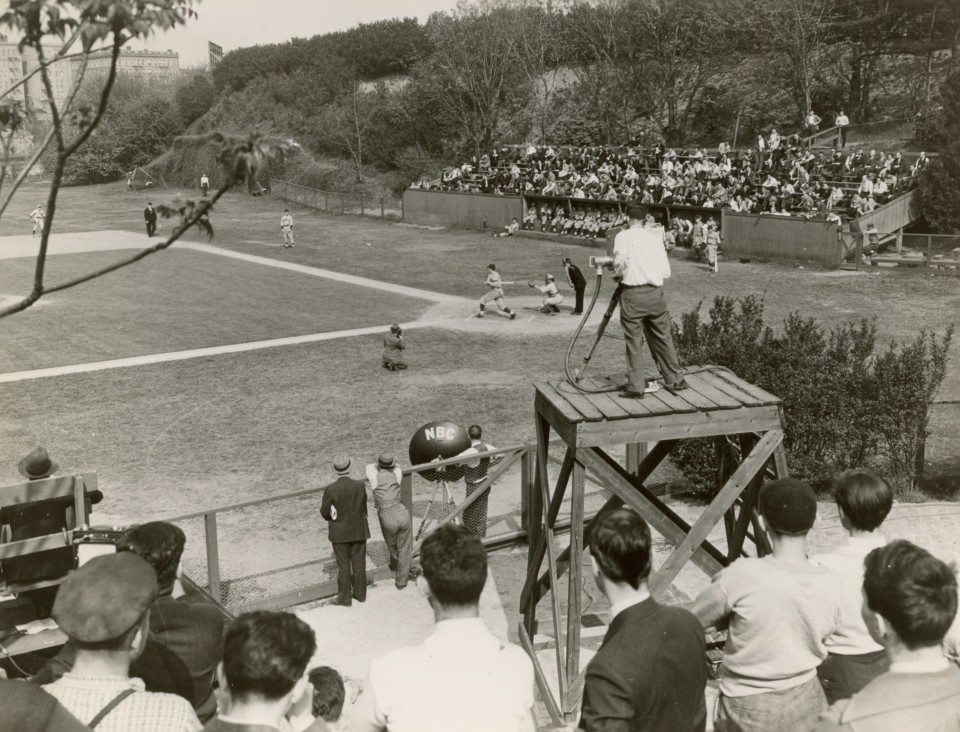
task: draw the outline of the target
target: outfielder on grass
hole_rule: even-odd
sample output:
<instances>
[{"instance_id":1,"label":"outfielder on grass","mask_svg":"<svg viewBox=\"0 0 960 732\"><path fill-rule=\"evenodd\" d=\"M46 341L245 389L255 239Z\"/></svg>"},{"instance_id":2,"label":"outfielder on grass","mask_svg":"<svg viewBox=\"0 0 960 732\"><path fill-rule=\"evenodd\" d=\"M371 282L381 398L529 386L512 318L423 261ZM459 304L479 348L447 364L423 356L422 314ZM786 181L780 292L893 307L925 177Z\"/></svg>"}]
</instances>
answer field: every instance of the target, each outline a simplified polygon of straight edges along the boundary
<instances>
[{"instance_id":1,"label":"outfielder on grass","mask_svg":"<svg viewBox=\"0 0 960 732\"><path fill-rule=\"evenodd\" d=\"M497 272L495 264L488 264L488 274L485 283L488 288L488 292L480 299L478 318L483 318L485 314L486 303L493 302L497 305L500 313L512 320L516 318L516 313L505 305L504 298L503 287L504 283L500 274Z\"/></svg>"},{"instance_id":2,"label":"outfielder on grass","mask_svg":"<svg viewBox=\"0 0 960 732\"><path fill-rule=\"evenodd\" d=\"M283 248L290 248L294 247L293 222L289 209L284 209L284 212L281 218L280 226L283 238Z\"/></svg>"}]
</instances>

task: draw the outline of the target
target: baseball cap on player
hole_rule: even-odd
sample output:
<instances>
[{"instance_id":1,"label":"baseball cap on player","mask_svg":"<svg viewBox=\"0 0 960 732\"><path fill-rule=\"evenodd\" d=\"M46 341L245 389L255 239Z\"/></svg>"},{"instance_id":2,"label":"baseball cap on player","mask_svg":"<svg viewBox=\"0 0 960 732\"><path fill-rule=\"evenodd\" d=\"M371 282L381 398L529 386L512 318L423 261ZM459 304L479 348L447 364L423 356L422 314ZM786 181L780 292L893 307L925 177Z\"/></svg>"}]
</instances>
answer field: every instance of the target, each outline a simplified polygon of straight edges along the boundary
<instances>
[{"instance_id":1,"label":"baseball cap on player","mask_svg":"<svg viewBox=\"0 0 960 732\"><path fill-rule=\"evenodd\" d=\"M548 281L552 281L555 279L553 275L549 274L545 276L545 280Z\"/></svg>"},{"instance_id":2,"label":"baseball cap on player","mask_svg":"<svg viewBox=\"0 0 960 732\"><path fill-rule=\"evenodd\" d=\"M562 260L564 264L573 262L571 261L573 260L569 257L563 257L563 260Z\"/></svg>"},{"instance_id":3,"label":"baseball cap on player","mask_svg":"<svg viewBox=\"0 0 960 732\"><path fill-rule=\"evenodd\" d=\"M399 332L400 332L401 328L399 324L393 323L390 327L390 331L394 333Z\"/></svg>"}]
</instances>

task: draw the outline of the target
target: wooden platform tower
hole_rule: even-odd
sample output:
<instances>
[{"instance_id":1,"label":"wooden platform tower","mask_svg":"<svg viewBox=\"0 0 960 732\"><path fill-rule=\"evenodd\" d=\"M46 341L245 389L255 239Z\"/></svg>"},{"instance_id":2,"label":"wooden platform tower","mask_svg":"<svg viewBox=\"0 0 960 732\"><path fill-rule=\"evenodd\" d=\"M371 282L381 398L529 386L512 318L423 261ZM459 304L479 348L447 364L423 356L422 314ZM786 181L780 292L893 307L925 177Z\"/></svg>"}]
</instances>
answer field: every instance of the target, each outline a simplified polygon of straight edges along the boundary
<instances>
[{"instance_id":1,"label":"wooden platform tower","mask_svg":"<svg viewBox=\"0 0 960 732\"><path fill-rule=\"evenodd\" d=\"M651 593L660 597L689 560L711 576L742 554L745 538L753 539L758 556L770 551L757 522L756 501L763 479L787 476L781 400L718 366L689 368L686 378L689 388L675 394L664 390L637 400L619 398L615 392L584 394L566 382L535 384L537 451L535 481L530 499L529 550L526 581L520 600L521 621L519 631L521 641L534 661L538 688L555 723L569 721L580 701L584 676L580 668L582 589L582 552L589 547L592 521L584 521L585 477L587 473L612 494L592 520L626 505L641 514L650 527L674 545L671 555L650 577ZM644 486L644 482L682 439L713 437L718 463L719 492L691 527ZM549 591L554 629L559 699L554 696L534 649L537 606ZM571 524L569 546L558 553L553 530L569 487ZM551 492L548 469L551 429L561 438L567 449ZM707 541L708 534L723 519L729 550L724 554ZM626 465L619 464L604 448L626 444ZM557 580L569 572L565 619ZM585 379L580 385L597 389L611 386L609 379ZM549 566L541 572L545 556Z\"/></svg>"}]
</instances>

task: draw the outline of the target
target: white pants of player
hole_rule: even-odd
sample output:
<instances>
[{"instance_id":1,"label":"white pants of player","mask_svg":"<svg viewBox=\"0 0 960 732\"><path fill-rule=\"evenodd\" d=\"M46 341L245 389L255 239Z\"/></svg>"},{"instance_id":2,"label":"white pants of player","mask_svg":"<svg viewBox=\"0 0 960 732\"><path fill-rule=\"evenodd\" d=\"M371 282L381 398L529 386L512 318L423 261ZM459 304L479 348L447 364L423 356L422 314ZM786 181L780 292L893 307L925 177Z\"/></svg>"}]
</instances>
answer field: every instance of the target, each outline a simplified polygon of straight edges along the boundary
<instances>
[{"instance_id":1,"label":"white pants of player","mask_svg":"<svg viewBox=\"0 0 960 732\"><path fill-rule=\"evenodd\" d=\"M504 306L503 302L504 296L503 290L498 288L499 289L491 289L481 297L480 302L483 306L491 302L495 302L502 310Z\"/></svg>"},{"instance_id":2,"label":"white pants of player","mask_svg":"<svg viewBox=\"0 0 960 732\"><path fill-rule=\"evenodd\" d=\"M283 244L294 244L294 236L292 230L282 229L283 239Z\"/></svg>"},{"instance_id":3,"label":"white pants of player","mask_svg":"<svg viewBox=\"0 0 960 732\"><path fill-rule=\"evenodd\" d=\"M545 306L558 305L563 302L564 298L562 294L558 294L551 297L545 297L542 302L542 305Z\"/></svg>"}]
</instances>

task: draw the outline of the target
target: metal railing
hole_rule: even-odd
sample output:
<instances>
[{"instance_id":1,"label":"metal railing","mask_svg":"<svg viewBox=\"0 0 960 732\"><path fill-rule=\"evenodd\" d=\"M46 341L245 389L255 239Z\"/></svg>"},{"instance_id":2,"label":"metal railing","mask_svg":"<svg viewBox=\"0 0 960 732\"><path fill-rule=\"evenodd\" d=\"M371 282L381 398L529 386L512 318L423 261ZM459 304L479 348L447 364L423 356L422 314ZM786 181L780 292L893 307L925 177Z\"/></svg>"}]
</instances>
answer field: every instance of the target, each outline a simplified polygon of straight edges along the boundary
<instances>
[{"instance_id":1,"label":"metal railing","mask_svg":"<svg viewBox=\"0 0 960 732\"><path fill-rule=\"evenodd\" d=\"M187 533L187 543L183 560L185 573L233 614L258 609L283 608L336 595L336 563L319 510L324 486L319 486L272 496L257 498L167 518ZM473 512L473 520L486 514L482 540L489 550L526 543L531 521L540 521L540 516L530 517L531 493L534 489L535 448L531 445L518 445L477 454L468 459L491 458L486 480L467 495L466 486L455 468L464 464L461 457L402 469L401 499L411 512L415 556L429 530L457 520L472 530L470 509L482 501L485 507ZM369 515L371 537L367 542L368 579L389 579L389 557L377 520ZM586 516L591 518L609 495L597 478L588 473ZM443 468L452 471L445 487L422 475ZM560 510L557 529L569 529L569 497ZM559 453L549 457L552 464L562 464Z\"/></svg>"},{"instance_id":2,"label":"metal railing","mask_svg":"<svg viewBox=\"0 0 960 732\"><path fill-rule=\"evenodd\" d=\"M846 259L846 265L857 270L867 267L882 265L894 265L906 267L921 267L933 273L960 275L960 235L914 234L901 232L862 231L851 233L853 245Z\"/></svg>"},{"instance_id":3,"label":"metal railing","mask_svg":"<svg viewBox=\"0 0 960 732\"><path fill-rule=\"evenodd\" d=\"M296 204L327 212L400 220L402 216L402 205L399 199L387 197L376 197L360 193L354 193L322 190L280 180L274 179L271 183L270 189L271 195Z\"/></svg>"}]
</instances>

